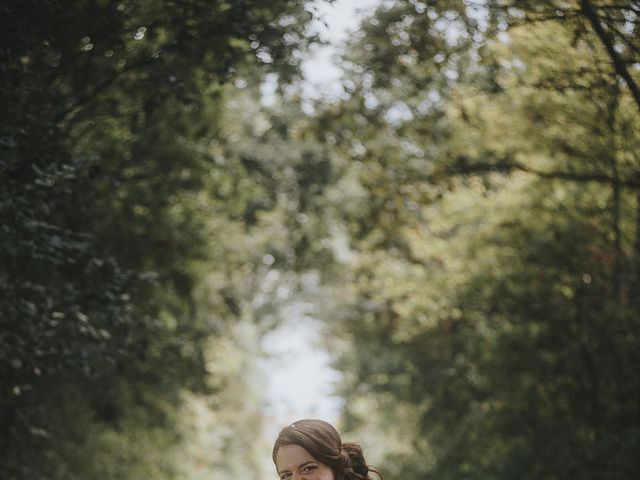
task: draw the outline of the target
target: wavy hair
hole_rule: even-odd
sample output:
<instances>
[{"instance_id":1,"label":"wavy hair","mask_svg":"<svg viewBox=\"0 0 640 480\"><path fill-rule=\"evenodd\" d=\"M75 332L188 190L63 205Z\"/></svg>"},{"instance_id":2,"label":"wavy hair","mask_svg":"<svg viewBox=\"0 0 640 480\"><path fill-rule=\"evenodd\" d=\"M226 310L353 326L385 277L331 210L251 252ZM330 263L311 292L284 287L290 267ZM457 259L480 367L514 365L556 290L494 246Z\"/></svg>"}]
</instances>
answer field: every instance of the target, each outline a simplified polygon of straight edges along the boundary
<instances>
[{"instance_id":1,"label":"wavy hair","mask_svg":"<svg viewBox=\"0 0 640 480\"><path fill-rule=\"evenodd\" d=\"M279 448L286 445L296 445L303 448L319 461L330 467L334 474L336 480L372 480L370 473L375 474L382 480L382 475L379 470L367 464L361 447L355 443L342 443L339 433L332 425L322 420L305 419L297 421L283 429L278 436L274 444L272 455L273 462L277 465L276 459Z\"/></svg>"}]
</instances>

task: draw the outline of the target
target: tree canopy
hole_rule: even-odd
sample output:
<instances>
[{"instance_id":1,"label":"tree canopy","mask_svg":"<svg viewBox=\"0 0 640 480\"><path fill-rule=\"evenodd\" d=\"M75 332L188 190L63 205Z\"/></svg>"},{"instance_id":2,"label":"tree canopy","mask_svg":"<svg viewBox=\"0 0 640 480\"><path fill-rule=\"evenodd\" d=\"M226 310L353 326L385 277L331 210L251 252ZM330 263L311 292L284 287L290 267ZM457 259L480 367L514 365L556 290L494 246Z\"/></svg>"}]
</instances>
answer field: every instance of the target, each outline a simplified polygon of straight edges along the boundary
<instances>
[{"instance_id":1,"label":"tree canopy","mask_svg":"<svg viewBox=\"0 0 640 480\"><path fill-rule=\"evenodd\" d=\"M365 439L389 479L632 478L637 470L640 433L639 337L640 333L640 5L637 1L589 0L387 0L366 18L342 49L342 97L310 102L300 95L300 64L309 45L320 40L311 26L314 5L296 0L3 1L0 12L0 318L0 477L9 479L130 478L176 479L227 478L262 471L256 447L264 421L255 362L261 336L281 323L287 301L305 298L326 326L325 344L343 377L338 389L345 402L342 425L351 437ZM266 105L260 92L267 74L278 82L275 105Z\"/></svg>"},{"instance_id":2,"label":"tree canopy","mask_svg":"<svg viewBox=\"0 0 640 480\"><path fill-rule=\"evenodd\" d=\"M352 161L352 175L367 193L357 209L343 213L357 257L343 287L351 299L334 329L352 340L343 353L347 418L354 429L365 428L375 411L392 410L373 426L401 439L386 459L394 478L624 478L638 467L631 452L638 447L638 385L632 372L637 369L639 224L638 171L637 35L637 5L606 2L387 2L363 24L362 33L348 48L346 58L348 100L324 110L320 122L338 122L337 143Z\"/></svg>"}]
</instances>

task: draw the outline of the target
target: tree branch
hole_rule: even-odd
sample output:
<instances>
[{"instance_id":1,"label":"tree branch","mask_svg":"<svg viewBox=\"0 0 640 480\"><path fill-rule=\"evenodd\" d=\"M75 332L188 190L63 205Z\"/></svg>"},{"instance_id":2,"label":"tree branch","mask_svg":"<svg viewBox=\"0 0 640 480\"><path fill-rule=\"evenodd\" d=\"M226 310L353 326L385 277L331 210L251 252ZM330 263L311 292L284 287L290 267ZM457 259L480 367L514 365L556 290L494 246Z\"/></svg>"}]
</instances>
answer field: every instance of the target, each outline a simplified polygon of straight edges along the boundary
<instances>
[{"instance_id":1,"label":"tree branch","mask_svg":"<svg viewBox=\"0 0 640 480\"><path fill-rule=\"evenodd\" d=\"M124 74L136 69L148 62L149 58L142 58L137 61L126 66L122 69L114 72L108 77L100 83L90 92L79 97L77 101L54 117L54 123L60 123L67 119L73 112L92 101L108 88Z\"/></svg>"},{"instance_id":2,"label":"tree branch","mask_svg":"<svg viewBox=\"0 0 640 480\"><path fill-rule=\"evenodd\" d=\"M446 177L458 175L468 175L487 173L511 173L515 171L520 171L532 174L543 178L565 180L579 182L593 182L610 185L617 185L636 190L640 190L640 178L626 179L617 179L609 175L597 173L583 173L560 171L542 171L531 168L521 163L511 160L500 160L496 162L471 162L465 157L459 157L453 165L436 174L431 176L432 180L438 177Z\"/></svg>"},{"instance_id":3,"label":"tree branch","mask_svg":"<svg viewBox=\"0 0 640 480\"><path fill-rule=\"evenodd\" d=\"M590 22L596 33L605 47L609 55L613 62L616 72L625 82L630 90L639 109L640 109L640 89L628 71L626 63L621 59L615 48L611 39L600 22L600 20L592 5L590 0L580 0L582 10Z\"/></svg>"}]
</instances>

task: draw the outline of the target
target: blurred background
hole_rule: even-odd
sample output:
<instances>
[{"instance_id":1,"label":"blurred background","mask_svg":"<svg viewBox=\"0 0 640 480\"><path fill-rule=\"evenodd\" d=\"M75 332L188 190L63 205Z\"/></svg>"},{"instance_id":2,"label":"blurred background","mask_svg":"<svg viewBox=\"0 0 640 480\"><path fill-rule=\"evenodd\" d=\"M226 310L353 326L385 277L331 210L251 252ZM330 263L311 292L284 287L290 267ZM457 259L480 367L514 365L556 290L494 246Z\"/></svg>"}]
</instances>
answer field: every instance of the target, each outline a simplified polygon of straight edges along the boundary
<instances>
[{"instance_id":1,"label":"blurred background","mask_svg":"<svg viewBox=\"0 0 640 480\"><path fill-rule=\"evenodd\" d=\"M206 480L276 477L269 453L278 430L300 417L322 418L336 424L345 440L361 442L371 464L380 466L387 480L635 479L640 463L640 2L633 0L232 0L2 0L0 12L0 478L12 480Z\"/></svg>"}]
</instances>

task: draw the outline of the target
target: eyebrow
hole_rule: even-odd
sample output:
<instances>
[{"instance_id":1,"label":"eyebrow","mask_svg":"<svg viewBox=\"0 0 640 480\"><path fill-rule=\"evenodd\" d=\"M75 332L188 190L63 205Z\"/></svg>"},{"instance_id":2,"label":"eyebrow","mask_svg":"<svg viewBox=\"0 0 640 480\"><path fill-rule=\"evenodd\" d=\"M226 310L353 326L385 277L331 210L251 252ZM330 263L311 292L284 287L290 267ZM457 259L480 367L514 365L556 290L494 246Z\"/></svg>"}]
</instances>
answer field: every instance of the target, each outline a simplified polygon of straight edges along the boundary
<instances>
[{"instance_id":1,"label":"eyebrow","mask_svg":"<svg viewBox=\"0 0 640 480\"><path fill-rule=\"evenodd\" d=\"M316 463L316 461L314 460L310 460L305 462L304 462L296 467L296 468L300 468L312 463ZM284 473L285 473L290 471L286 469L284 470L278 471L279 476L280 475Z\"/></svg>"}]
</instances>

